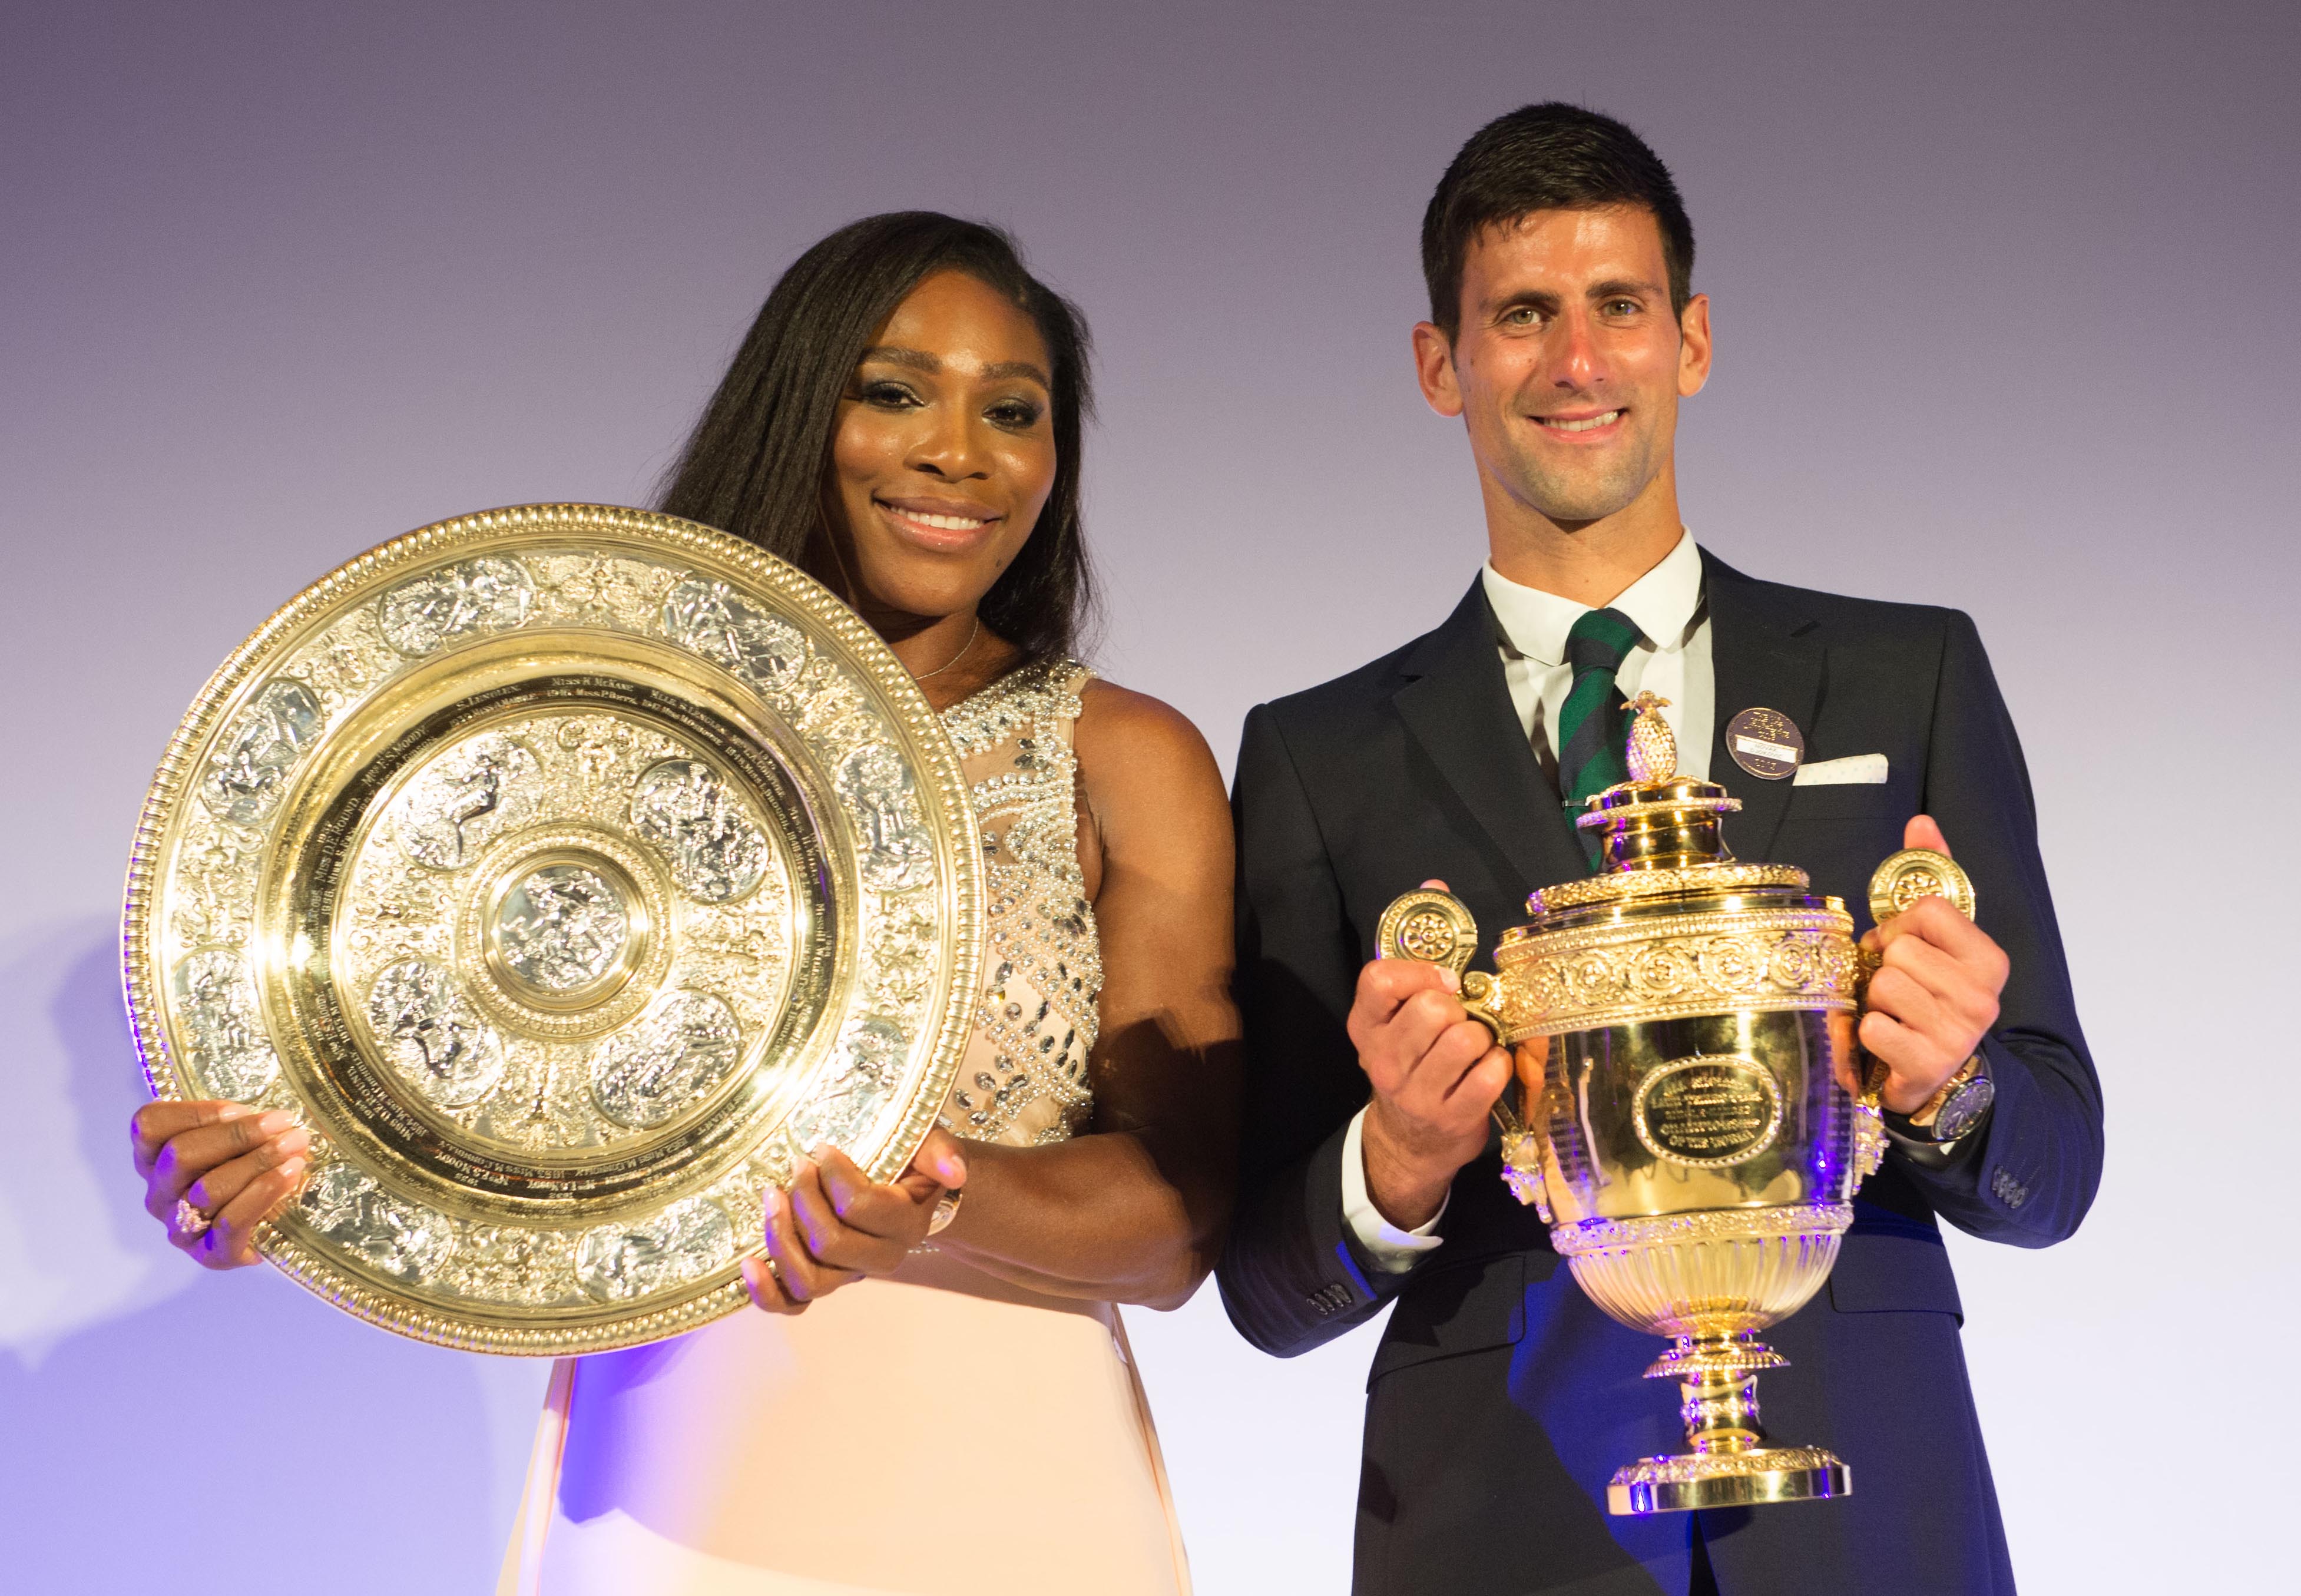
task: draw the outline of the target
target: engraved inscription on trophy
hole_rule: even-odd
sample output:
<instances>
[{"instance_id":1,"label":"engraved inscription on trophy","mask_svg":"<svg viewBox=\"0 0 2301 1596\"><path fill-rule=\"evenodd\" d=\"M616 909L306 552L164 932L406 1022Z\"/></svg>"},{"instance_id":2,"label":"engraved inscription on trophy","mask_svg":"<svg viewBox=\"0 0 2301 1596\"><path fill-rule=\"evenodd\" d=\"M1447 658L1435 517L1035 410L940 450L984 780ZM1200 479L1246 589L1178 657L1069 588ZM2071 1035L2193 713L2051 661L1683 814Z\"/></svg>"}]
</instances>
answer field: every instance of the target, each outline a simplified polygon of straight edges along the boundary
<instances>
[{"instance_id":1,"label":"engraved inscription on trophy","mask_svg":"<svg viewBox=\"0 0 2301 1596\"><path fill-rule=\"evenodd\" d=\"M1641 1082L1633 1104L1634 1128L1644 1145L1659 1158L1694 1167L1720 1167L1739 1163L1767 1150L1780 1131L1782 1095L1771 1072L1755 1061L1730 1055L1682 1057L1657 1066Z\"/></svg>"}]
</instances>

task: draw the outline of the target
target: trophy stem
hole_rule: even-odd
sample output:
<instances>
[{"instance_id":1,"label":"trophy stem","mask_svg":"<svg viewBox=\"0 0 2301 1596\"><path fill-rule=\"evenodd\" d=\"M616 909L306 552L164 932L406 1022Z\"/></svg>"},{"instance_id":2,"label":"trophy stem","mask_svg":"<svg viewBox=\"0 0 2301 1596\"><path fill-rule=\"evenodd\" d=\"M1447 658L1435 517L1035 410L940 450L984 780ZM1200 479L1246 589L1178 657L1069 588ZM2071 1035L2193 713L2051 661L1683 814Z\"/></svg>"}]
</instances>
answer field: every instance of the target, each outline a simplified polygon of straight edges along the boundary
<instances>
[{"instance_id":1,"label":"trophy stem","mask_svg":"<svg viewBox=\"0 0 2301 1596\"><path fill-rule=\"evenodd\" d=\"M1609 1484L1609 1510L1619 1517L1782 1501L1820 1500L1851 1493L1850 1473L1840 1460L1822 1448L1769 1448L1760 1419L1755 1381L1760 1371L1788 1362L1747 1332L1680 1336L1645 1372L1646 1378L1677 1378L1690 1450L1678 1455L1646 1458L1617 1472Z\"/></svg>"}]
</instances>

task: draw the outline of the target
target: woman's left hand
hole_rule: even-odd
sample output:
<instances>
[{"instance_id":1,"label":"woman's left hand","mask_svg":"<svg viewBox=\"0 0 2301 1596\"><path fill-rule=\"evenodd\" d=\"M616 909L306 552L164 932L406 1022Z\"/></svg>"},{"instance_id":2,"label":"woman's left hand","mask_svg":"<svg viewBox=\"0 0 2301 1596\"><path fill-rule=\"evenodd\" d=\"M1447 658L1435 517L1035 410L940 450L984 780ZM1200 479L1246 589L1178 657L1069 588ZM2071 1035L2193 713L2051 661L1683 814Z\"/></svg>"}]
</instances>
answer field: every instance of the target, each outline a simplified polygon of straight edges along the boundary
<instances>
[{"instance_id":1,"label":"woman's left hand","mask_svg":"<svg viewBox=\"0 0 2301 1596\"><path fill-rule=\"evenodd\" d=\"M745 1259L741 1268L753 1302L766 1311L797 1315L814 1300L866 1275L891 1274L925 1237L941 1196L962 1187L967 1174L955 1138L940 1127L932 1130L908 1169L892 1182L874 1183L841 1151L826 1145L799 1163L788 1191L771 1187L764 1198L766 1255Z\"/></svg>"}]
</instances>

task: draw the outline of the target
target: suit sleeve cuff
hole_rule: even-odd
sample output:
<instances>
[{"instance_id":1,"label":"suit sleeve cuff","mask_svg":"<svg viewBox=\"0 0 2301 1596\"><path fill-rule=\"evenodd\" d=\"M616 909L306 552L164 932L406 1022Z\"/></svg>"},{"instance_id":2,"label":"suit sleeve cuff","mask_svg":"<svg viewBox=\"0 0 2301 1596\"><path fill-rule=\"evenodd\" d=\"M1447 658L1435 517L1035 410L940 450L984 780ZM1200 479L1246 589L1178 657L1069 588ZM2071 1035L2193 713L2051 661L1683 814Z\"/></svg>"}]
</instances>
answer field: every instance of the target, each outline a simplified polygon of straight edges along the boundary
<instances>
[{"instance_id":1,"label":"suit sleeve cuff","mask_svg":"<svg viewBox=\"0 0 2301 1596\"><path fill-rule=\"evenodd\" d=\"M1344 1221L1368 1262L1385 1274L1402 1274L1412 1268L1421 1256L1443 1244L1443 1237L1435 1233L1446 1205L1425 1224L1409 1232L1395 1226L1384 1218L1368 1194L1364 1167L1363 1129L1366 1110L1362 1109L1349 1123L1342 1152L1340 1170Z\"/></svg>"}]
</instances>

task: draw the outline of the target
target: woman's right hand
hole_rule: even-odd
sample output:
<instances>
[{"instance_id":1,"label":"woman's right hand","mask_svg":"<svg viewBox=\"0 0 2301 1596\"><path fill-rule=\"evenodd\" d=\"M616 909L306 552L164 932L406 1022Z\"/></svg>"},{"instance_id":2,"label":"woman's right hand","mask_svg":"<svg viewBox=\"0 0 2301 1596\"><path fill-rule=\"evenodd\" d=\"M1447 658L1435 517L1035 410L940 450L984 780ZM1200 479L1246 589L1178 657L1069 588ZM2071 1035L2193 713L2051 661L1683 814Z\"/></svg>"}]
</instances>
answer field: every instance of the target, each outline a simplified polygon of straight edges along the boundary
<instances>
[{"instance_id":1,"label":"woman's right hand","mask_svg":"<svg viewBox=\"0 0 2301 1596\"><path fill-rule=\"evenodd\" d=\"M927 1235L941 1198L963 1187L967 1172L956 1139L939 1126L932 1130L908 1167L892 1182L875 1184L840 1150L825 1146L798 1164L790 1190L770 1187L765 1197L765 1253L744 1259L741 1271L755 1305L767 1312L791 1315L801 1312L813 1301L864 1276L892 1274Z\"/></svg>"},{"instance_id":2,"label":"woman's right hand","mask_svg":"<svg viewBox=\"0 0 2301 1596\"><path fill-rule=\"evenodd\" d=\"M130 1121L135 1165L146 1184L146 1208L166 1226L172 1244L205 1267L222 1270L256 1263L255 1231L290 1199L308 1165L309 1134L286 1109L262 1112L232 1101L155 1101L138 1109Z\"/></svg>"}]
</instances>

